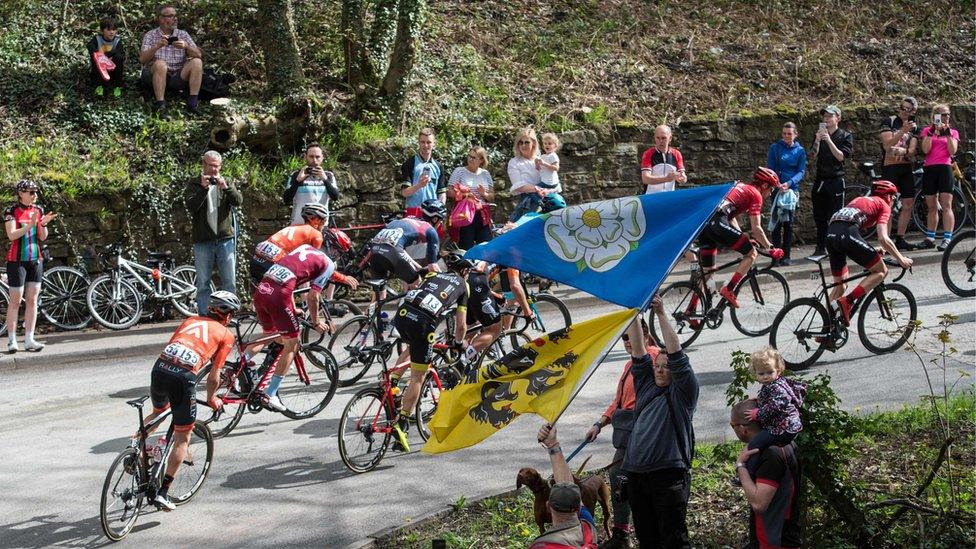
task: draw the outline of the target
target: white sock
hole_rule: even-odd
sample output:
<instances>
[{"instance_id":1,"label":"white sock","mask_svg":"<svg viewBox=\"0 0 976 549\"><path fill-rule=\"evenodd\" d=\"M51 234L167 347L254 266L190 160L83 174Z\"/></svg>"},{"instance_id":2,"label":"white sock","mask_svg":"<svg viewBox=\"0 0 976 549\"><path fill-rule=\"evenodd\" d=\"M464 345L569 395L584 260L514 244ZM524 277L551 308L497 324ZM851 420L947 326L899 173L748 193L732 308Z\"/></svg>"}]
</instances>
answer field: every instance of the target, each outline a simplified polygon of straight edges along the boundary
<instances>
[{"instance_id":1,"label":"white sock","mask_svg":"<svg viewBox=\"0 0 976 549\"><path fill-rule=\"evenodd\" d=\"M34 340L34 335L33 331L29 331L25 333L25 342L33 342Z\"/></svg>"}]
</instances>

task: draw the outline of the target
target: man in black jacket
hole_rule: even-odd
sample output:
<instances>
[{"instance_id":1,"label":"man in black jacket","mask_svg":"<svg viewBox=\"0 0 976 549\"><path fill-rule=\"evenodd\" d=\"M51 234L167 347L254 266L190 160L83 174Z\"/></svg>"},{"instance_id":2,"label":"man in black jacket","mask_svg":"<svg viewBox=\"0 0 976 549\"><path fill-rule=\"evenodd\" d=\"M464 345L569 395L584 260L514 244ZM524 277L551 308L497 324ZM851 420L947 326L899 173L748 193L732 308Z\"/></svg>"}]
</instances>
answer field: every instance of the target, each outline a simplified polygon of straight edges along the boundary
<instances>
[{"instance_id":1,"label":"man in black jacket","mask_svg":"<svg viewBox=\"0 0 976 549\"><path fill-rule=\"evenodd\" d=\"M653 309L661 329L667 353L660 353L653 363L645 347L640 323L635 321L628 330L633 360L632 371L636 396L634 427L624 455L622 469L626 472L627 498L630 503L636 535L641 547L656 547L677 548L690 547L686 522L687 507L691 484L690 471L694 445L693 418L699 394L699 383L673 329L670 325L660 297L654 296Z\"/></svg>"},{"instance_id":2,"label":"man in black jacket","mask_svg":"<svg viewBox=\"0 0 976 549\"><path fill-rule=\"evenodd\" d=\"M845 160L853 153L853 134L837 127L841 117L841 110L835 105L829 105L820 111L822 121L812 148L816 156L816 176L812 189L813 215L817 230L815 255L824 255L826 232L830 217L845 205Z\"/></svg>"}]
</instances>

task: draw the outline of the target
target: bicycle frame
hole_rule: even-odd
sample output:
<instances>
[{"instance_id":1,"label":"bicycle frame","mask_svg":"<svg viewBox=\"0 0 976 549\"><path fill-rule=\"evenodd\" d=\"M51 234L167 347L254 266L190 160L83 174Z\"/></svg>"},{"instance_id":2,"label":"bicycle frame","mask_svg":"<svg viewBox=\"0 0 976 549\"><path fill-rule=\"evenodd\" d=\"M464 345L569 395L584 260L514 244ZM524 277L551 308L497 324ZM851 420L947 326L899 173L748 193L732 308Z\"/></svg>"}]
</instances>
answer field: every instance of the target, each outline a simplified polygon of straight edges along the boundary
<instances>
[{"instance_id":1,"label":"bicycle frame","mask_svg":"<svg viewBox=\"0 0 976 549\"><path fill-rule=\"evenodd\" d=\"M830 322L833 323L833 318L835 310L830 301L828 294L829 290L866 277L873 273L869 270L865 270L859 274L847 277L838 282L832 282L828 283L824 271L824 267L822 261L817 263L818 267L819 276L821 283L821 288L816 295L815 299L820 300L822 299L826 306L827 310L831 315ZM883 292L885 285L885 280L882 280L870 293L856 303L852 304L851 315L852 318L858 310L867 300L871 293L878 291ZM893 283L898 282L905 274L908 270L903 268L901 273L890 282Z\"/></svg>"},{"instance_id":2,"label":"bicycle frame","mask_svg":"<svg viewBox=\"0 0 976 549\"><path fill-rule=\"evenodd\" d=\"M115 274L124 271L130 274L134 280L155 298L165 300L177 299L196 293L196 288L160 269L153 269L128 260L119 255L117 259ZM163 282L164 278L180 290L169 293L163 293ZM155 286L149 284L144 276L140 272L145 273L156 282Z\"/></svg>"}]
</instances>

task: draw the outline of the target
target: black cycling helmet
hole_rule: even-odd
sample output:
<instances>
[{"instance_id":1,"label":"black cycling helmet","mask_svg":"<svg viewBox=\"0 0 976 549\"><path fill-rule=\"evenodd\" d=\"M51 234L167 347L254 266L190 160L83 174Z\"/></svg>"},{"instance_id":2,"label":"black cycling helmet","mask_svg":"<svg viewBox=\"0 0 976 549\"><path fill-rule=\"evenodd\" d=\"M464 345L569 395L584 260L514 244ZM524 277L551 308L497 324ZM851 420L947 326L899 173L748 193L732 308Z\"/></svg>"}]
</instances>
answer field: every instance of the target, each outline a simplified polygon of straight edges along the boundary
<instances>
[{"instance_id":1,"label":"black cycling helmet","mask_svg":"<svg viewBox=\"0 0 976 549\"><path fill-rule=\"evenodd\" d=\"M211 294L208 305L208 310L223 314L227 314L237 312L241 307L240 301L234 293L222 290L218 290Z\"/></svg>"},{"instance_id":2,"label":"black cycling helmet","mask_svg":"<svg viewBox=\"0 0 976 549\"><path fill-rule=\"evenodd\" d=\"M323 204L317 203L310 203L303 206L301 211L301 215L304 220L308 221L311 219L316 218L324 221L329 217L329 211Z\"/></svg>"},{"instance_id":3,"label":"black cycling helmet","mask_svg":"<svg viewBox=\"0 0 976 549\"><path fill-rule=\"evenodd\" d=\"M428 199L421 204L420 208L424 219L429 221L435 217L438 217L442 220L447 218L447 211L445 206L440 200L434 199Z\"/></svg>"},{"instance_id":4,"label":"black cycling helmet","mask_svg":"<svg viewBox=\"0 0 976 549\"><path fill-rule=\"evenodd\" d=\"M551 193L542 198L541 203L541 212L546 213L565 208L567 205L565 200L557 193Z\"/></svg>"},{"instance_id":5,"label":"black cycling helmet","mask_svg":"<svg viewBox=\"0 0 976 549\"><path fill-rule=\"evenodd\" d=\"M16 185L16 192L35 191L39 191L39 185L34 181L27 179L21 179Z\"/></svg>"},{"instance_id":6,"label":"black cycling helmet","mask_svg":"<svg viewBox=\"0 0 976 549\"><path fill-rule=\"evenodd\" d=\"M443 259L448 269L455 272L459 272L463 270L473 268L474 264L472 261L463 257L464 250L460 250L457 252L452 252L445 255Z\"/></svg>"}]
</instances>

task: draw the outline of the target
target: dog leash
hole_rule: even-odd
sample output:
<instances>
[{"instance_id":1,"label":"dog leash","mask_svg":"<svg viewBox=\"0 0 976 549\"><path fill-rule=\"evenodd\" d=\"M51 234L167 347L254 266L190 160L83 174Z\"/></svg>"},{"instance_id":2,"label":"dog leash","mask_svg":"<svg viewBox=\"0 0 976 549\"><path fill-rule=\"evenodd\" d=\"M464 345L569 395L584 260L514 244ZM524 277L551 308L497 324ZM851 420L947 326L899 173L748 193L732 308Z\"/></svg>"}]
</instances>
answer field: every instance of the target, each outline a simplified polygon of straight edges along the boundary
<instances>
[{"instance_id":1,"label":"dog leash","mask_svg":"<svg viewBox=\"0 0 976 549\"><path fill-rule=\"evenodd\" d=\"M584 440L566 459L567 463L573 459L589 442L589 440L584 439Z\"/></svg>"}]
</instances>

